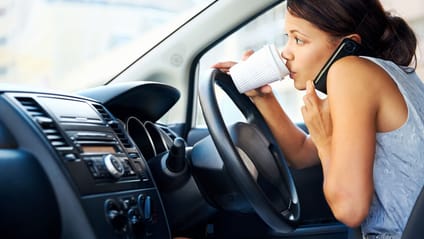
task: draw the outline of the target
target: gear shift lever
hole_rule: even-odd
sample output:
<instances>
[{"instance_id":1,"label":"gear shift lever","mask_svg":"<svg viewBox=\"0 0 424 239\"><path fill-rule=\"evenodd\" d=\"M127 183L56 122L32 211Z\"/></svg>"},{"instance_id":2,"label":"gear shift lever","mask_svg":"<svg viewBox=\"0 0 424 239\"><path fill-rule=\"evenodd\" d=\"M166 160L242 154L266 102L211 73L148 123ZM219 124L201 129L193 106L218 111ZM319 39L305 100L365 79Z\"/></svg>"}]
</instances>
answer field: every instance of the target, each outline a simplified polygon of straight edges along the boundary
<instances>
[{"instance_id":1,"label":"gear shift lever","mask_svg":"<svg viewBox=\"0 0 424 239\"><path fill-rule=\"evenodd\" d=\"M163 191L172 190L177 189L180 185L184 185L190 177L189 169L188 168L188 164L186 161L186 144L184 138L178 137L174 139L173 143L168 152L155 159L149 161L150 168L155 175L155 179L158 185Z\"/></svg>"},{"instance_id":2,"label":"gear shift lever","mask_svg":"<svg viewBox=\"0 0 424 239\"><path fill-rule=\"evenodd\" d=\"M185 160L186 154L185 156L186 150L185 152L186 145L184 139L180 137L178 137L174 139L174 140L166 160L166 165L168 169L172 172L177 173L183 171L186 165L185 166L186 162Z\"/></svg>"}]
</instances>

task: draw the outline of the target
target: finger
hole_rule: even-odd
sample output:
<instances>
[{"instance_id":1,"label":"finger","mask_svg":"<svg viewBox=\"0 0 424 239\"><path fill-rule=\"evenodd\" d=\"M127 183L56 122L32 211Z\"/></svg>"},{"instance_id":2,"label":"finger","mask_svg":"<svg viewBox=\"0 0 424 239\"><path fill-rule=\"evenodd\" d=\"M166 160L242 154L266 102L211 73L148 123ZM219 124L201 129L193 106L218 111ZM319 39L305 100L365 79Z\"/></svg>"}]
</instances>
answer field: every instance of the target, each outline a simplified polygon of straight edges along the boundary
<instances>
[{"instance_id":1,"label":"finger","mask_svg":"<svg viewBox=\"0 0 424 239\"><path fill-rule=\"evenodd\" d=\"M304 106L308 108L308 107L312 107L313 105L313 101L311 100L311 96L308 94L304 95L303 98Z\"/></svg>"},{"instance_id":2,"label":"finger","mask_svg":"<svg viewBox=\"0 0 424 239\"><path fill-rule=\"evenodd\" d=\"M307 112L306 106L304 104L301 108L302 115L303 115L304 117Z\"/></svg>"},{"instance_id":3,"label":"finger","mask_svg":"<svg viewBox=\"0 0 424 239\"><path fill-rule=\"evenodd\" d=\"M245 92L246 95L250 97L258 96L262 96L268 94L272 92L272 87L270 85L267 85Z\"/></svg>"},{"instance_id":4,"label":"finger","mask_svg":"<svg viewBox=\"0 0 424 239\"><path fill-rule=\"evenodd\" d=\"M272 87L269 85L265 85L263 86L258 89L260 92L260 93L264 94L268 94L272 92Z\"/></svg>"},{"instance_id":5,"label":"finger","mask_svg":"<svg viewBox=\"0 0 424 239\"><path fill-rule=\"evenodd\" d=\"M313 94L307 94L303 96L304 107L305 113L307 113L309 115L317 114L320 110L320 105L319 98L314 96ZM304 117L305 119L305 114Z\"/></svg>"},{"instance_id":6,"label":"finger","mask_svg":"<svg viewBox=\"0 0 424 239\"><path fill-rule=\"evenodd\" d=\"M236 64L238 63L235 62L219 62L211 66L211 68L214 68L219 70L225 73L229 74L230 68Z\"/></svg>"},{"instance_id":7,"label":"finger","mask_svg":"<svg viewBox=\"0 0 424 239\"><path fill-rule=\"evenodd\" d=\"M306 84L306 92L307 94L311 94L315 93L315 89L314 85L312 81L307 81Z\"/></svg>"},{"instance_id":8,"label":"finger","mask_svg":"<svg viewBox=\"0 0 424 239\"><path fill-rule=\"evenodd\" d=\"M302 106L301 109L302 116L306 125L307 124L309 123L309 116L308 111L306 107L307 106Z\"/></svg>"},{"instance_id":9,"label":"finger","mask_svg":"<svg viewBox=\"0 0 424 239\"><path fill-rule=\"evenodd\" d=\"M312 81L307 81L306 84L306 92L305 96L308 96L309 100L314 103L317 104L319 104L320 99L321 100L318 96L315 90L315 87Z\"/></svg>"},{"instance_id":10,"label":"finger","mask_svg":"<svg viewBox=\"0 0 424 239\"><path fill-rule=\"evenodd\" d=\"M242 60L245 60L251 56L254 52L254 51L250 49L250 50L245 51L242 56Z\"/></svg>"},{"instance_id":11,"label":"finger","mask_svg":"<svg viewBox=\"0 0 424 239\"><path fill-rule=\"evenodd\" d=\"M216 63L210 67L213 67L211 68L224 69L228 69L235 65L236 63L237 65L237 62L229 61L225 62L220 62Z\"/></svg>"}]
</instances>

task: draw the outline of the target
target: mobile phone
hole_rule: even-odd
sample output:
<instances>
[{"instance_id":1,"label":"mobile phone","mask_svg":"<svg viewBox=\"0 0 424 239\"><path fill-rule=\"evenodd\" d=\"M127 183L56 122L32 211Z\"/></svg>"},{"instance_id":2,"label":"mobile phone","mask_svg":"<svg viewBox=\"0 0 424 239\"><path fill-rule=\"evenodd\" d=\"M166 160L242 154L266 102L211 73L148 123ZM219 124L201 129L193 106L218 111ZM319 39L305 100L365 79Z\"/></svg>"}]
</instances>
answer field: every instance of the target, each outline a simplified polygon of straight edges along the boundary
<instances>
[{"instance_id":1,"label":"mobile phone","mask_svg":"<svg viewBox=\"0 0 424 239\"><path fill-rule=\"evenodd\" d=\"M327 94L327 89L326 84L327 78L327 74L330 67L334 62L343 57L351 55L359 55L363 53L363 49L361 45L353 40L348 38L345 38L340 44L329 59L313 81L316 89L326 94Z\"/></svg>"}]
</instances>

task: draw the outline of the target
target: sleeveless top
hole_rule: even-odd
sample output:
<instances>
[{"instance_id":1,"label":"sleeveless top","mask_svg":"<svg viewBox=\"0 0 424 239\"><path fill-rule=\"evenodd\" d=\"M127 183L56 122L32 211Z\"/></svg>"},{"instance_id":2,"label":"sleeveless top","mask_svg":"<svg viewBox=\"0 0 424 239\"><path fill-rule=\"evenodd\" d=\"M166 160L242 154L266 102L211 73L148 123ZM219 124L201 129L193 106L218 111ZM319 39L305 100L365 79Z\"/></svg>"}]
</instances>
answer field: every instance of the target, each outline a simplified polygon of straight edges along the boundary
<instances>
[{"instance_id":1,"label":"sleeveless top","mask_svg":"<svg viewBox=\"0 0 424 239\"><path fill-rule=\"evenodd\" d=\"M374 62L384 69L391 77L397 85L406 102L408 113L407 121L399 128L389 132L377 133L376 138L376 148L373 172L374 188L374 193L369 214L361 226L363 234L372 233L393 235L393 238L400 238L416 200L424 184L424 84L419 78L415 72L407 73L407 69L411 70L410 68L400 67L392 62L370 57L363 57Z\"/></svg>"}]
</instances>

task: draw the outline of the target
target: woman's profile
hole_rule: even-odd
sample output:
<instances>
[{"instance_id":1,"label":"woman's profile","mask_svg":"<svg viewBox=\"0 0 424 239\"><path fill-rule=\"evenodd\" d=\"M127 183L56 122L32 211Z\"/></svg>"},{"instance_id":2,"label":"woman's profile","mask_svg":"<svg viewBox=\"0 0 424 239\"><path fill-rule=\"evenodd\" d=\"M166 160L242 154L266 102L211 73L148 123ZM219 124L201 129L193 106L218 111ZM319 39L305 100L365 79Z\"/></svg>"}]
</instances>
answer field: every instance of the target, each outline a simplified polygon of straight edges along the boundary
<instances>
[{"instance_id":1,"label":"woman's profile","mask_svg":"<svg viewBox=\"0 0 424 239\"><path fill-rule=\"evenodd\" d=\"M264 117L283 151L289 164L293 167L300 168L321 164L324 177L323 188L326 199L333 213L338 220L350 227L361 226L363 238L400 238L416 199L424 184L424 85L415 72L414 66L417 41L415 34L402 18L386 12L378 0L288 0L285 18L285 30L288 40L281 54L285 61L295 88L299 90L306 90L301 111L309 131L307 135L291 121L279 104L270 85L246 92ZM366 50L367 54L356 56L347 56L335 61L328 70L326 79L327 95L324 99L317 96L313 81L338 46L346 38L358 43ZM219 62L213 66L227 73L236 62L232 62ZM244 58L250 57L252 50L245 54Z\"/></svg>"}]
</instances>

